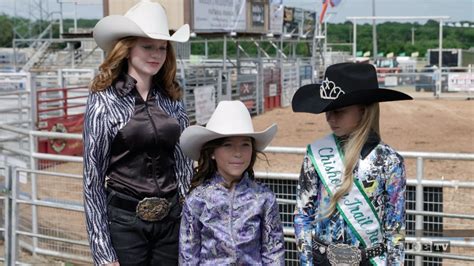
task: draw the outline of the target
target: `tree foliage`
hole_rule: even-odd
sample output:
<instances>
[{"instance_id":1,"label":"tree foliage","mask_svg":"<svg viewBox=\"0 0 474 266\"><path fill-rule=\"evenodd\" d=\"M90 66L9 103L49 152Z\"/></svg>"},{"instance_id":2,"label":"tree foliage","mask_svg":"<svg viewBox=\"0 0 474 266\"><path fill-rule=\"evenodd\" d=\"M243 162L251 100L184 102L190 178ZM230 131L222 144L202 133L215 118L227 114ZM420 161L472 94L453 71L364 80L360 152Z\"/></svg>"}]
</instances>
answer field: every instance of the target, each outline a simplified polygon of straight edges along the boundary
<instances>
[{"instance_id":1,"label":"tree foliage","mask_svg":"<svg viewBox=\"0 0 474 266\"><path fill-rule=\"evenodd\" d=\"M427 49L438 47L439 29L439 22L430 19L424 24L414 23L386 22L377 24L377 51L385 53L393 52L394 54L418 52L423 57ZM0 47L12 47L13 29L15 28L17 35L31 38L40 34L49 24L44 21L30 21L26 18L16 17L0 14ZM474 46L474 27L450 27L444 26L443 31L443 48L453 48L468 49ZM353 24L348 22L333 24L328 24L328 42L332 47L332 51L351 51L353 38ZM357 25L357 47L359 51L372 51L372 25L367 23ZM300 42L293 46L286 44L282 47L285 54L295 53L302 56L310 56L312 51L310 42ZM221 41L208 42L208 56L216 58L221 57L223 53L223 45ZM251 56L258 55L258 49L252 41L239 40L239 45ZM277 40L273 45L268 41L259 41L260 46L271 56L277 56L277 50L274 45L281 46ZM98 19L77 19L77 25L81 28L93 28ZM227 44L227 54L234 57L237 53L237 44L230 38ZM201 55L205 53L203 44L193 44L191 53ZM65 33L70 28L74 27L74 20L66 19L62 22ZM56 22L53 26L52 38L59 38L59 26ZM414 44L412 44L412 30L414 34ZM241 52L242 57L246 55Z\"/></svg>"},{"instance_id":2,"label":"tree foliage","mask_svg":"<svg viewBox=\"0 0 474 266\"><path fill-rule=\"evenodd\" d=\"M0 38L0 47L10 47L12 46L13 32L13 26L12 22L8 16L4 15L0 15L0 27L1 31Z\"/></svg>"},{"instance_id":3,"label":"tree foliage","mask_svg":"<svg viewBox=\"0 0 474 266\"><path fill-rule=\"evenodd\" d=\"M395 54L405 53L408 55L413 52L419 52L420 56L424 55L427 49L439 47L439 23L430 19L426 24L410 23L387 22L376 25L377 35L377 51L387 53L393 52ZM462 27L451 27L443 26L443 48L449 48L468 49L474 46L474 28ZM353 24L349 22L336 24L328 24L328 43L351 43L353 39ZM357 48L361 51L373 51L372 24L357 25ZM349 51L353 48L347 45L342 47L335 47L336 50L344 50ZM414 35L414 44L412 44L412 28Z\"/></svg>"},{"instance_id":4,"label":"tree foliage","mask_svg":"<svg viewBox=\"0 0 474 266\"><path fill-rule=\"evenodd\" d=\"M14 35L14 29L16 32L16 38L19 39L23 38L27 39L34 38L42 33L48 26L50 22L38 20L32 21L28 19L21 17L12 17L2 13L0 13L0 47L12 47ZM81 28L93 28L98 20L96 19L77 19L77 26ZM60 27L59 26L59 21L56 21L56 23L53 23L52 32L52 36L47 35L45 38L53 37L54 38L59 38ZM63 26L64 32L68 32L68 29L74 27L74 23L73 19L63 19Z\"/></svg>"}]
</instances>

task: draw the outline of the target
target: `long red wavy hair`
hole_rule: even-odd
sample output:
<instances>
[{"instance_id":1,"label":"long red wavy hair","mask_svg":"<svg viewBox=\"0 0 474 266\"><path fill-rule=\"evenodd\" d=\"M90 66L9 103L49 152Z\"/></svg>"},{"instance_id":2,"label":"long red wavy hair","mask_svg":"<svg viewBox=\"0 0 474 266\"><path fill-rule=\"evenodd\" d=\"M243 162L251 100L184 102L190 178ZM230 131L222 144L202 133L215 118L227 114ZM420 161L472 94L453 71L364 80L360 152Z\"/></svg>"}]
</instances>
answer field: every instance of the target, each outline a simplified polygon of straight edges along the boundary
<instances>
[{"instance_id":1,"label":"long red wavy hair","mask_svg":"<svg viewBox=\"0 0 474 266\"><path fill-rule=\"evenodd\" d=\"M125 37L127 38L120 39L109 53L103 63L99 67L99 73L94 78L91 83L91 91L95 92L104 90L111 85L118 78L121 73L127 72L128 66L128 56L131 48L135 46L139 37ZM153 78L153 83L158 86L162 87L164 91L171 99L176 100L180 99L182 95L182 91L175 79L177 67L176 66L176 56L172 45L168 40L167 45L167 51L165 63L158 73Z\"/></svg>"}]
</instances>

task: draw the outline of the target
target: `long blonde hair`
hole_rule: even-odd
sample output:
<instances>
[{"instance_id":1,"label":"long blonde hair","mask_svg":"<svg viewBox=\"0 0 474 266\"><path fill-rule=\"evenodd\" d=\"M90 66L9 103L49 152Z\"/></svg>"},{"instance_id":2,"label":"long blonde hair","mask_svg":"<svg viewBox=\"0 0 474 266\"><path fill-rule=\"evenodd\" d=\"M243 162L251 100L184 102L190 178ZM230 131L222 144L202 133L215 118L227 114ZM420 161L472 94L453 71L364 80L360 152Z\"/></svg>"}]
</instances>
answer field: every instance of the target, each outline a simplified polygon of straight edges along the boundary
<instances>
[{"instance_id":1,"label":"long blonde hair","mask_svg":"<svg viewBox=\"0 0 474 266\"><path fill-rule=\"evenodd\" d=\"M95 92L104 90L111 85L118 78L120 74L126 72L128 69L128 57L131 48L135 46L139 37L132 36L120 39L109 53L103 63L99 67L99 73L94 78L91 83L91 91ZM174 50L172 44L168 40L167 45L167 50L165 62L160 70L153 78L153 84L163 87L164 91L171 99L176 100L180 99L182 95L182 91L175 79L176 75L176 59Z\"/></svg>"},{"instance_id":2,"label":"long blonde hair","mask_svg":"<svg viewBox=\"0 0 474 266\"><path fill-rule=\"evenodd\" d=\"M363 105L364 111L361 120L356 128L349 136L343 145L344 153L344 163L343 180L341 185L331 198L327 209L325 213L324 217L329 217L336 211L336 204L344 195L350 191L353 185L353 171L359 160L361 151L368 138L371 131L376 132L380 137L379 120L380 115L379 102L364 106Z\"/></svg>"}]
</instances>

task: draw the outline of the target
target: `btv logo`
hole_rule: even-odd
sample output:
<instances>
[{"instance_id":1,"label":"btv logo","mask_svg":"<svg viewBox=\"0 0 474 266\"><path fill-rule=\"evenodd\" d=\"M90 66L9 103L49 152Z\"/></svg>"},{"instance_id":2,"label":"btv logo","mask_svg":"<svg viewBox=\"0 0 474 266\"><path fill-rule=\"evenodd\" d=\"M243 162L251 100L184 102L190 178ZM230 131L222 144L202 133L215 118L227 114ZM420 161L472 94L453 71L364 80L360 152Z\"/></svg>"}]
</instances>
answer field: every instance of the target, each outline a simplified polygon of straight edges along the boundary
<instances>
[{"instance_id":1,"label":"btv logo","mask_svg":"<svg viewBox=\"0 0 474 266\"><path fill-rule=\"evenodd\" d=\"M450 252L450 242L448 241L434 241L430 243L421 243L422 251L433 252Z\"/></svg>"}]
</instances>

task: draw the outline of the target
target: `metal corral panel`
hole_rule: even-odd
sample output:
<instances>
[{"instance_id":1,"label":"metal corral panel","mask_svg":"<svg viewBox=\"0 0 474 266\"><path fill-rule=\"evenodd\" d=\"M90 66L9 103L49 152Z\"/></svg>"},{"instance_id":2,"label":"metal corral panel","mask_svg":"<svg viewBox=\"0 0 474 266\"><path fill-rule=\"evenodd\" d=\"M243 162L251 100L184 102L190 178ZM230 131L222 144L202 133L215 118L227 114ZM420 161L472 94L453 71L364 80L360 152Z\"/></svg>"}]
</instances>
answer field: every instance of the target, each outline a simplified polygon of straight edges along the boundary
<instances>
[{"instance_id":1,"label":"metal corral panel","mask_svg":"<svg viewBox=\"0 0 474 266\"><path fill-rule=\"evenodd\" d=\"M299 72L298 66L299 65L295 62L282 63L282 83L281 106L286 107L290 105L293 95L296 91L298 89L299 81L298 70Z\"/></svg>"}]
</instances>

